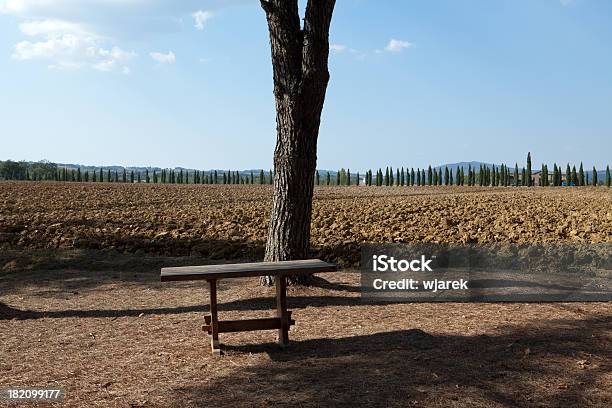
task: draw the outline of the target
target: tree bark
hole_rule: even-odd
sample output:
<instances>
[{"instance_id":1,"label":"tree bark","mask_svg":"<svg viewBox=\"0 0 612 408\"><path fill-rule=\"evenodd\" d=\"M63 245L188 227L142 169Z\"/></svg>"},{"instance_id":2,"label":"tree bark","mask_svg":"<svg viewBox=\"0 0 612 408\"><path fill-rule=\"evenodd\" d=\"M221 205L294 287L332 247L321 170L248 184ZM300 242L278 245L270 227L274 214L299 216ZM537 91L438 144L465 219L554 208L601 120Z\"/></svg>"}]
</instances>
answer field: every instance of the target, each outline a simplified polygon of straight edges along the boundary
<instances>
[{"instance_id":1,"label":"tree bark","mask_svg":"<svg viewBox=\"0 0 612 408\"><path fill-rule=\"evenodd\" d=\"M310 230L314 181L317 157L317 142L320 122L329 76L328 66L329 48L329 31L335 0L309 0L306 9L303 28L301 27L297 0L260 0L266 15L269 29L273 68L274 90L276 108L277 140L274 155L274 192L264 261L275 261L304 259L308 257L310 246ZM307 284L310 279L310 275L293 277L289 283ZM262 284L273 284L273 277L263 277Z\"/></svg>"}]
</instances>

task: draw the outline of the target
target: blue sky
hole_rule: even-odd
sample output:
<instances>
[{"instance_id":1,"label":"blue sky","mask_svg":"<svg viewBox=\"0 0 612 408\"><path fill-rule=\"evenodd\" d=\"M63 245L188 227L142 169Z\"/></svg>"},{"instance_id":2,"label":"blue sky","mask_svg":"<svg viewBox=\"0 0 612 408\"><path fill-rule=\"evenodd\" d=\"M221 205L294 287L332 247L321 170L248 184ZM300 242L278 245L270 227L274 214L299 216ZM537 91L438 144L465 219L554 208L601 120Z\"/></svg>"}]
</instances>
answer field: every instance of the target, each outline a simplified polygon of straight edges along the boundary
<instances>
[{"instance_id":1,"label":"blue sky","mask_svg":"<svg viewBox=\"0 0 612 408\"><path fill-rule=\"evenodd\" d=\"M524 161L527 150L531 149L534 165L583 161L588 168L612 163L612 2L605 0L338 0L332 24L330 67L331 77L319 138L318 168L348 167L357 171L387 165L415 167L470 160L512 164ZM41 160L101 165L141 165L239 169L271 167L276 134L270 55L265 17L256 0L0 0L0 159Z\"/></svg>"}]
</instances>

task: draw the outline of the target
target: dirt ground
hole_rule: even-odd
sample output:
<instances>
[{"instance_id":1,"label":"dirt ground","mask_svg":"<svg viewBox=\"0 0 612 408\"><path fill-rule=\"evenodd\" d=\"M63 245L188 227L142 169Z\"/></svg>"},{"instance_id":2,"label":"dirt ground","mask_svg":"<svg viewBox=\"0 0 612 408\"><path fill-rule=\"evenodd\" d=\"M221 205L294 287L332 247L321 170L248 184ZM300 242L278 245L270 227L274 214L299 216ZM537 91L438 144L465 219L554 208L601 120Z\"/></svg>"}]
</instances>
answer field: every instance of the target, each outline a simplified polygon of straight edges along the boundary
<instances>
[{"instance_id":1,"label":"dirt ground","mask_svg":"<svg viewBox=\"0 0 612 408\"><path fill-rule=\"evenodd\" d=\"M609 407L612 403L612 303L486 304L438 304L364 303L359 297L359 273L349 271L322 275L315 288L289 287L289 306L297 323L290 331L291 346L283 351L274 344L275 331L221 334L224 356L215 358L209 352L209 337L200 329L207 309L207 286L201 282L159 283L158 260L148 259L136 268L133 257L115 255L102 266L103 255L71 253L63 258L91 257L102 270L97 271L54 269L13 270L0 276L0 386L62 386L67 391L64 406L75 407L334 406L513 407ZM220 283L220 318L266 317L274 312L273 289L258 287L256 278ZM105 269L115 263L119 270Z\"/></svg>"},{"instance_id":2,"label":"dirt ground","mask_svg":"<svg viewBox=\"0 0 612 408\"><path fill-rule=\"evenodd\" d=\"M0 249L114 249L122 253L144 253L167 256L199 256L211 259L262 259L271 203L272 186L248 185L168 185L105 183L46 183L0 182ZM602 187L556 188L462 187L354 187L319 187L315 189L311 240L316 257L348 267L359 265L361 243L419 242L442 243L537 243L565 242L576 243L612 242L612 189Z\"/></svg>"},{"instance_id":3,"label":"dirt ground","mask_svg":"<svg viewBox=\"0 0 612 408\"><path fill-rule=\"evenodd\" d=\"M275 346L275 331L221 334L224 357L212 358L207 334L201 330L209 298L204 282L159 283L159 267L261 259L271 191L268 186L166 186L77 183L0 183L0 386L60 386L66 389L65 407L353 406L496 407L612 407L612 303L367 303L360 298L359 275L354 268L362 242L538 242L612 243L612 192L603 188L340 188L317 188L315 197L312 238L316 256L346 266L342 272L322 275L314 287L289 287L288 299L296 324L290 331L291 346L284 351ZM219 294L221 319L272 316L274 289L259 287L255 278L221 283Z\"/></svg>"}]
</instances>

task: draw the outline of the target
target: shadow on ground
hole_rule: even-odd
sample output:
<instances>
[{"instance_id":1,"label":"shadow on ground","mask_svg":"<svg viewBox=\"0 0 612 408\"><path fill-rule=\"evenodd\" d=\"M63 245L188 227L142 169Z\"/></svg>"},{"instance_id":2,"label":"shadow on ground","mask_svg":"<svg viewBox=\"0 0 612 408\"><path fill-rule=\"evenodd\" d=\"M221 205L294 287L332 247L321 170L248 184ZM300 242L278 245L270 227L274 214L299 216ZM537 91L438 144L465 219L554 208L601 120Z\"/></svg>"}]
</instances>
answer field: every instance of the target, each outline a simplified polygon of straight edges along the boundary
<instances>
[{"instance_id":1,"label":"shadow on ground","mask_svg":"<svg viewBox=\"0 0 612 408\"><path fill-rule=\"evenodd\" d=\"M279 350L277 345L226 347L229 356L235 353L268 353L272 361L259 365L243 367L216 381L176 389L175 406L205 407L226 405L231 402L234 406L271 405L302 406L424 406L523 407L528 406L549 407L610 406L611 393L606 390L605 377L611 367L602 365L610 355L610 341L602 335L610 326L612 319L598 319L580 321L570 320L551 321L526 332L524 327L506 328L504 334L492 336L433 336L419 330L406 330L351 337L293 342L287 350ZM576 364L583 363L585 368L577 371Z\"/></svg>"}]
</instances>

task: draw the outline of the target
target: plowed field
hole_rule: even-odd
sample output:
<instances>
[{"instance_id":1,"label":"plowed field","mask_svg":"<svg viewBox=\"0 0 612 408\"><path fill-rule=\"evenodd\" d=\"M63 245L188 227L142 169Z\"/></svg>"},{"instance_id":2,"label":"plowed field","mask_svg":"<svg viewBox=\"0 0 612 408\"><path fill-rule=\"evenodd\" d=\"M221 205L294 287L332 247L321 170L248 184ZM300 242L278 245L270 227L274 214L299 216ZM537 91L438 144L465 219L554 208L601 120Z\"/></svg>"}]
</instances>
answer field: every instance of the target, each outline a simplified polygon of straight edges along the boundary
<instances>
[{"instance_id":1,"label":"plowed field","mask_svg":"<svg viewBox=\"0 0 612 408\"><path fill-rule=\"evenodd\" d=\"M321 275L311 287L289 286L288 303L297 324L290 331L291 346L284 350L274 345L275 332L222 333L223 358L211 357L208 337L201 329L208 295L203 282L159 283L159 267L165 263L198 263L262 258L271 193L270 186L186 186L102 184L0 183L0 387L63 387L66 392L64 407L252 407L257 406L318 407L322 406L423 407L608 407L612 405L610 358L612 343L612 303L364 303L360 298L359 274L352 269ZM362 242L610 242L612 229L612 192L603 188L403 188L317 188L311 241L318 256L347 265L356 263ZM220 282L219 308L222 319L271 316L274 305L274 288L260 287L256 278Z\"/></svg>"},{"instance_id":2,"label":"plowed field","mask_svg":"<svg viewBox=\"0 0 612 408\"><path fill-rule=\"evenodd\" d=\"M0 183L0 248L11 249L51 248L114 249L122 253L144 253L171 256L198 256L215 259L262 258L271 198L271 186L196 186L90 183ZM393 242L489 243L496 242L612 242L612 190L605 188L489 188L467 187L355 187L322 187L316 189L312 228L312 244L316 255L346 266L356 264L359 259L359 245L364 242L386 243Z\"/></svg>"}]
</instances>

